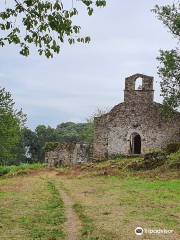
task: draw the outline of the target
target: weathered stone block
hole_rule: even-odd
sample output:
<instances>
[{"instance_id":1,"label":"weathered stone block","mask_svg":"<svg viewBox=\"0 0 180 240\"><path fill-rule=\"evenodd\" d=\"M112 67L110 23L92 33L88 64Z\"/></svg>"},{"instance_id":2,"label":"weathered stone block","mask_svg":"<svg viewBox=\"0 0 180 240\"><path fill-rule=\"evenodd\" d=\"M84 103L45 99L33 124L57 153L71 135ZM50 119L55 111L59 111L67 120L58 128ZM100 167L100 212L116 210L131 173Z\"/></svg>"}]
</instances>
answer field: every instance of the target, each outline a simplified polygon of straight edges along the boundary
<instances>
[{"instance_id":1,"label":"weathered stone block","mask_svg":"<svg viewBox=\"0 0 180 240\"><path fill-rule=\"evenodd\" d=\"M47 165L50 167L55 167L63 165L73 165L82 163L86 163L90 161L92 153L92 148L89 144L75 143L59 143L56 148L52 151L46 152L45 157L45 162L49 164Z\"/></svg>"}]
</instances>

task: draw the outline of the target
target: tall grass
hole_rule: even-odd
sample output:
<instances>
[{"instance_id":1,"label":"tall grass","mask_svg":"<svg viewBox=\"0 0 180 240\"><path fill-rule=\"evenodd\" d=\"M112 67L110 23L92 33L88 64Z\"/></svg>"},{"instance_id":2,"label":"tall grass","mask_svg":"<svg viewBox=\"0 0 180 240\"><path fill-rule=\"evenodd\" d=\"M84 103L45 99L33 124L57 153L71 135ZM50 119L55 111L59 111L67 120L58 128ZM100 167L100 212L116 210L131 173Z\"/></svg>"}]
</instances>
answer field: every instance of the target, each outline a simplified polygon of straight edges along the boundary
<instances>
[{"instance_id":1,"label":"tall grass","mask_svg":"<svg viewBox=\"0 0 180 240\"><path fill-rule=\"evenodd\" d=\"M32 170L37 170L45 167L47 165L39 163L35 163L33 164L21 164L17 166L16 165L8 166L0 166L0 177L6 175L6 176L10 176L21 175L26 174Z\"/></svg>"}]
</instances>

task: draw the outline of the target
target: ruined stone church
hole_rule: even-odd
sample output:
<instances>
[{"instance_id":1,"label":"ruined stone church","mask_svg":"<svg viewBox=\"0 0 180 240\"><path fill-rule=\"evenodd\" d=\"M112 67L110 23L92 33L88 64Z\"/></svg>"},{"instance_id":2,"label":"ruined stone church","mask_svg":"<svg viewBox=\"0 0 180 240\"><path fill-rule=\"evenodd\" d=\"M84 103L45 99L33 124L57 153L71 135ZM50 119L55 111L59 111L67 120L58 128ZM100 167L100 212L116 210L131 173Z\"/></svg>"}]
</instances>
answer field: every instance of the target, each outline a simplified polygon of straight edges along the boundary
<instances>
[{"instance_id":1,"label":"ruined stone church","mask_svg":"<svg viewBox=\"0 0 180 240\"><path fill-rule=\"evenodd\" d=\"M95 134L93 148L93 158L97 160L107 159L111 157L123 154L124 155L143 154L154 149L158 149L172 141L180 141L180 113L175 111L171 119L164 118L161 113L161 104L154 102L153 77L140 74L135 74L125 79L124 102L117 105L108 113L96 118L95 119ZM141 78L142 84L140 87L136 88L136 82Z\"/></svg>"},{"instance_id":2,"label":"ruined stone church","mask_svg":"<svg viewBox=\"0 0 180 240\"><path fill-rule=\"evenodd\" d=\"M162 114L162 106L160 103L154 102L153 77L140 74L135 74L125 79L124 102L117 105L108 113L94 119L95 125L94 140L93 145L74 143L66 143L60 144L53 150L46 153L45 161L51 166L67 165L71 165L88 162L105 160L120 155L137 155L144 154L149 151L159 149L166 145L169 142L180 141L180 112L174 111L172 118L165 118ZM136 87L138 79L142 80L140 87Z\"/></svg>"}]
</instances>

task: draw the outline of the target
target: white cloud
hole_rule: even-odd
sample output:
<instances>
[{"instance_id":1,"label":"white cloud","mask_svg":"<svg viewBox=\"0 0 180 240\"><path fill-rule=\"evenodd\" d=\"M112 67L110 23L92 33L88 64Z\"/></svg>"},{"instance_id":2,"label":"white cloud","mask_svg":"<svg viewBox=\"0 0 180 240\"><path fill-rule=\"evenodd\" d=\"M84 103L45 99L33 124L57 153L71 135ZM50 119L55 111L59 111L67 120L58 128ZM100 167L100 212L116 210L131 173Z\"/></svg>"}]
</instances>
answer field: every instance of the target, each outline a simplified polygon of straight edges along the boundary
<instances>
[{"instance_id":1,"label":"white cloud","mask_svg":"<svg viewBox=\"0 0 180 240\"><path fill-rule=\"evenodd\" d=\"M119 1L111 0L105 9L100 9L96 10L94 16L88 17L84 10L82 14L75 20L82 25L82 34L91 35L92 42L88 45L63 46L62 53L51 60L39 57L35 54L27 58L18 55L18 48L11 46L0 50L0 85L5 87L11 91L18 107L22 107L24 111L28 114L28 123L31 128L41 123L54 125L62 121L83 121L98 107L112 106L123 100L124 79L127 76L138 72L154 76L158 81L157 70L157 58L159 48L165 49L174 47L176 43L160 22L158 21L150 10L158 2L154 0L144 1L145 0L134 1ZM160 101L160 96L159 85L155 82L155 97L156 101ZM170 2L165 0L159 2L159 4L165 4Z\"/></svg>"}]
</instances>

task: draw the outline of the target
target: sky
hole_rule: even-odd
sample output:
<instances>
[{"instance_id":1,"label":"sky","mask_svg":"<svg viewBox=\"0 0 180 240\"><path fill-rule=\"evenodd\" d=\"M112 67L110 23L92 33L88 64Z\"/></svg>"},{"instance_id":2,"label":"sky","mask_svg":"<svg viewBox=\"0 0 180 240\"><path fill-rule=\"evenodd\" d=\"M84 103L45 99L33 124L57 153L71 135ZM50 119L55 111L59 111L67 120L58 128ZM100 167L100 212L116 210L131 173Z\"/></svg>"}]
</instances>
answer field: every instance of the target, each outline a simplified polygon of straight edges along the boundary
<instances>
[{"instance_id":1,"label":"sky","mask_svg":"<svg viewBox=\"0 0 180 240\"><path fill-rule=\"evenodd\" d=\"M132 0L121 1L113 0L109 0L106 8L96 9L94 15L89 17L84 9L78 1L76 5L79 9L79 15L74 21L82 27L82 35L91 37L91 43L84 45L77 44L72 46L65 44L62 47L60 55L56 55L53 59L48 59L41 57L33 50L32 55L26 58L18 54L18 50L15 46L5 47L0 49L0 87L4 87L11 92L17 108L22 108L23 112L27 114L27 121L26 126L33 129L40 124L49 125L53 127L62 122L72 121L77 122L85 122L87 118L96 112L97 108L104 109L110 109L115 105L123 101L124 79L132 74L139 73L154 76L155 101L161 102L159 82L159 78L157 72L158 61L156 59L159 53L159 49L170 49L176 47L176 42L167 30L150 10L157 4L161 5L173 3L172 1L160 0L140 0L136 1Z\"/></svg>"}]
</instances>

